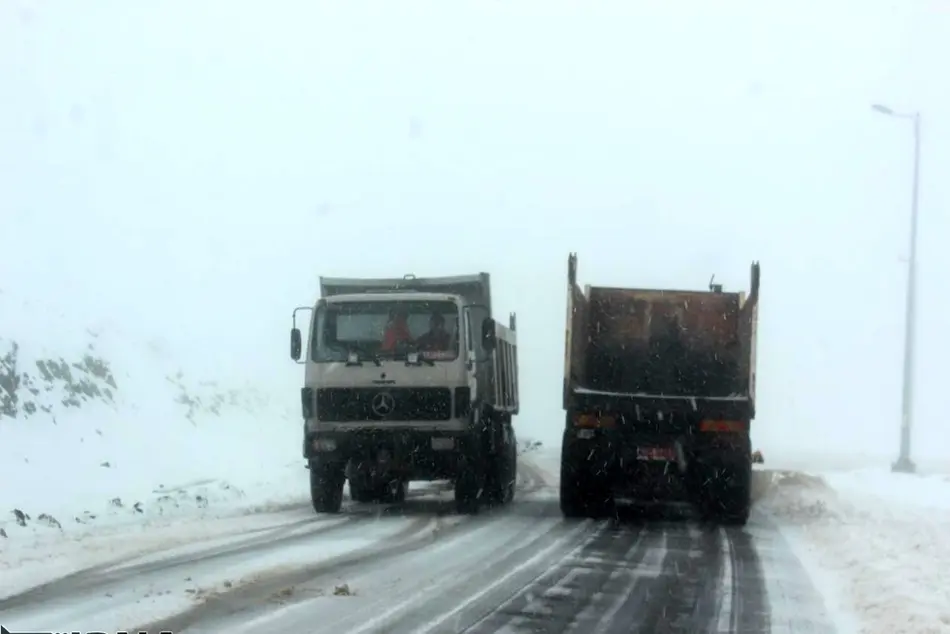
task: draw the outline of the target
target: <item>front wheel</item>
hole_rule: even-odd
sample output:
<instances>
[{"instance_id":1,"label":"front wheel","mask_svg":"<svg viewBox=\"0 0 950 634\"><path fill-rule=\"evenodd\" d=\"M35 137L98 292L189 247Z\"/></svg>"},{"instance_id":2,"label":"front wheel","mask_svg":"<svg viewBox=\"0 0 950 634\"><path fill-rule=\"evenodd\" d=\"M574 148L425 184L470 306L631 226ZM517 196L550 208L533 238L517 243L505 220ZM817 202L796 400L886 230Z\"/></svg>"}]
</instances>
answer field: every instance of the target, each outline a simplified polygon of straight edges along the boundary
<instances>
[{"instance_id":1,"label":"front wheel","mask_svg":"<svg viewBox=\"0 0 950 634\"><path fill-rule=\"evenodd\" d=\"M310 461L310 490L313 509L318 513L339 513L342 506L343 492L345 481L345 474L342 466L330 464L320 464L315 461Z\"/></svg>"}]
</instances>

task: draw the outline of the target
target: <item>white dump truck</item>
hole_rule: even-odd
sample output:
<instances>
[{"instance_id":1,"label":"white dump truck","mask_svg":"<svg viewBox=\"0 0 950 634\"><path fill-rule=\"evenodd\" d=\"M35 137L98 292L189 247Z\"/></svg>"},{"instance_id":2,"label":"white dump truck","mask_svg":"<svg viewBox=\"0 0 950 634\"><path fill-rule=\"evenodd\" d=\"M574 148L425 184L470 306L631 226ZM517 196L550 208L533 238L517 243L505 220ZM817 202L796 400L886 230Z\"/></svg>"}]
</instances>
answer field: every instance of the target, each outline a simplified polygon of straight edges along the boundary
<instances>
[{"instance_id":1,"label":"white dump truck","mask_svg":"<svg viewBox=\"0 0 950 634\"><path fill-rule=\"evenodd\" d=\"M458 512L475 514L482 503L502 506L514 498L517 446L512 420L519 410L516 320L512 312L508 327L492 319L490 275L483 273L467 276L424 278L408 275L395 279L320 278L321 295L314 306L295 308L291 336L291 358L306 367L301 399L304 423L303 454L308 466L314 511L333 514L341 510L345 480L349 482L350 497L356 502L403 501L411 480L452 480ZM305 350L297 315L302 311L311 312Z\"/></svg>"}]
</instances>

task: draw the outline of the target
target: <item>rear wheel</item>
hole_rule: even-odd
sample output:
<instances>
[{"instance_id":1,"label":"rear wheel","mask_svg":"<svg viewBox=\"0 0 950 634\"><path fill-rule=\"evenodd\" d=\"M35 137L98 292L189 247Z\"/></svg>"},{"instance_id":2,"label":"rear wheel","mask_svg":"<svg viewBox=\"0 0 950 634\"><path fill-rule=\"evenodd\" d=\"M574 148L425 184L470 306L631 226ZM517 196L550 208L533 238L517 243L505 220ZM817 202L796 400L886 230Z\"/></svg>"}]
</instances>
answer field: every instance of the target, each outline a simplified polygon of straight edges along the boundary
<instances>
[{"instance_id":1,"label":"rear wheel","mask_svg":"<svg viewBox=\"0 0 950 634\"><path fill-rule=\"evenodd\" d=\"M612 504L608 478L591 473L591 465L586 461L578 461L571 454L566 435L562 446L559 493L560 507L563 515L568 518L601 518L609 514Z\"/></svg>"},{"instance_id":2,"label":"rear wheel","mask_svg":"<svg viewBox=\"0 0 950 634\"><path fill-rule=\"evenodd\" d=\"M694 495L702 514L707 520L724 525L741 526L747 524L751 511L751 484L752 474L751 461L734 459L726 462L711 464L704 464L694 472L691 478Z\"/></svg>"},{"instance_id":3,"label":"rear wheel","mask_svg":"<svg viewBox=\"0 0 950 634\"><path fill-rule=\"evenodd\" d=\"M360 503L369 503L375 501L377 498L377 492L371 487L361 480L350 479L349 484L350 497L353 500Z\"/></svg>"},{"instance_id":4,"label":"rear wheel","mask_svg":"<svg viewBox=\"0 0 950 634\"><path fill-rule=\"evenodd\" d=\"M384 482L380 487L379 492L379 499L385 503L395 503L399 504L405 502L408 488L408 482L400 478Z\"/></svg>"},{"instance_id":5,"label":"rear wheel","mask_svg":"<svg viewBox=\"0 0 950 634\"><path fill-rule=\"evenodd\" d=\"M345 480L344 469L342 465L326 464L321 464L315 461L310 461L310 489L313 508L318 513L337 513L341 510Z\"/></svg>"},{"instance_id":6,"label":"rear wheel","mask_svg":"<svg viewBox=\"0 0 950 634\"><path fill-rule=\"evenodd\" d=\"M742 526L746 524L750 516L751 510L751 483L752 475L751 462L734 464L723 467L719 470L719 499L715 509L714 515L719 522L726 525Z\"/></svg>"},{"instance_id":7,"label":"rear wheel","mask_svg":"<svg viewBox=\"0 0 950 634\"><path fill-rule=\"evenodd\" d=\"M511 503L514 497L517 468L517 455L516 446L510 443L503 443L497 453L489 455L487 462L485 497L489 504L493 506L501 506Z\"/></svg>"},{"instance_id":8,"label":"rear wheel","mask_svg":"<svg viewBox=\"0 0 950 634\"><path fill-rule=\"evenodd\" d=\"M509 449L507 476L504 488L503 499L503 504L509 504L514 501L517 478L517 446L514 442Z\"/></svg>"},{"instance_id":9,"label":"rear wheel","mask_svg":"<svg viewBox=\"0 0 950 634\"><path fill-rule=\"evenodd\" d=\"M476 514L479 510L481 487L483 479L482 470L477 460L467 457L462 457L454 484L454 494L457 513L463 514Z\"/></svg>"},{"instance_id":10,"label":"rear wheel","mask_svg":"<svg viewBox=\"0 0 950 634\"><path fill-rule=\"evenodd\" d=\"M385 503L401 503L405 501L408 487L408 482L400 478L374 482L369 476L357 476L349 479L350 496L353 500L362 503L380 502Z\"/></svg>"}]
</instances>

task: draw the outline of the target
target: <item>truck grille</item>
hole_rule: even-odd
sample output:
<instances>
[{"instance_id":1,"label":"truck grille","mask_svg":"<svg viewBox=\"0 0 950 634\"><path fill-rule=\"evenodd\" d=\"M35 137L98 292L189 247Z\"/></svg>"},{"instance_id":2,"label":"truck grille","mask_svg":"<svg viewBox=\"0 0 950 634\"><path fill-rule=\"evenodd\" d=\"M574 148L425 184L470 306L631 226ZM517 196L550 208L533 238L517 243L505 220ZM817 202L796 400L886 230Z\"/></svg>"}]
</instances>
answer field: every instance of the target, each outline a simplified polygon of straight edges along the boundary
<instances>
[{"instance_id":1,"label":"truck grille","mask_svg":"<svg viewBox=\"0 0 950 634\"><path fill-rule=\"evenodd\" d=\"M452 412L452 401L451 390L446 388L327 388L317 390L317 420L340 422L368 421L450 420Z\"/></svg>"}]
</instances>

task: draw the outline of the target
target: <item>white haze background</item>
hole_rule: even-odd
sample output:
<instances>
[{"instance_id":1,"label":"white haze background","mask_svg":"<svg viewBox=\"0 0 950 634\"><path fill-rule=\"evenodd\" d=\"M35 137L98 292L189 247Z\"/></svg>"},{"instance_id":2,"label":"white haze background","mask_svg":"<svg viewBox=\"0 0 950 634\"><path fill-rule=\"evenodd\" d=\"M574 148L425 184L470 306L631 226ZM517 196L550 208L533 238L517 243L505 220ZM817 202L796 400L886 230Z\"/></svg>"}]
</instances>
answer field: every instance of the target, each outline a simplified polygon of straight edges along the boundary
<instances>
[{"instance_id":1,"label":"white haze background","mask_svg":"<svg viewBox=\"0 0 950 634\"><path fill-rule=\"evenodd\" d=\"M873 101L925 114L921 203L919 342L915 454L938 458L950 455L944 403L948 335L944 236L950 236L950 186L941 167L950 164L950 95L945 84L950 8L945 2L554 2L183 2L0 2L0 289L54 301L80 321L107 317L136 332L161 334L221 368L222 378L249 377L295 406L303 372L287 358L290 310L315 299L318 275L371 276L491 273L497 312L518 312L523 407L519 433L557 443L563 418L560 406L567 253L578 251L581 283L704 288L712 272L730 289L747 288L750 260L762 262L757 446L768 452L837 451L894 456L897 440L911 164L911 125L870 111Z\"/></svg>"}]
</instances>

